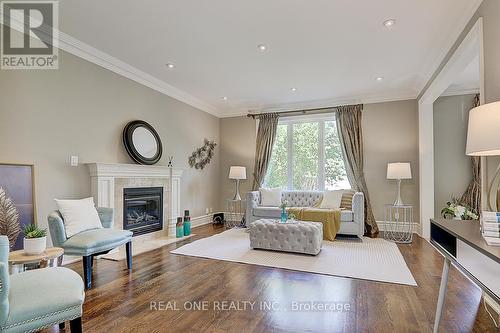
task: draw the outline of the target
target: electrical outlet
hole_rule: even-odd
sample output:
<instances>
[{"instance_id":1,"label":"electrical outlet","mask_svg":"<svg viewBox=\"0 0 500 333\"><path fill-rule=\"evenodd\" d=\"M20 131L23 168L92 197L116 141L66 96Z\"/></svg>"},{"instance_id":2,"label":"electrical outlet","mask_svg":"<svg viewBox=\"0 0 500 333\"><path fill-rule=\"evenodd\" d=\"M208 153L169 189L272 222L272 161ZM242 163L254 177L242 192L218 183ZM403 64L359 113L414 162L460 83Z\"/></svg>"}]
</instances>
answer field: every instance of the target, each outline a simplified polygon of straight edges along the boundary
<instances>
[{"instance_id":1,"label":"electrical outlet","mask_svg":"<svg viewBox=\"0 0 500 333\"><path fill-rule=\"evenodd\" d=\"M213 213L213 208L211 207L210 206L209 213Z\"/></svg>"},{"instance_id":2,"label":"electrical outlet","mask_svg":"<svg viewBox=\"0 0 500 333\"><path fill-rule=\"evenodd\" d=\"M73 168L74 167L78 166L79 161L79 157L77 156L71 156L70 159L70 164Z\"/></svg>"},{"instance_id":3,"label":"electrical outlet","mask_svg":"<svg viewBox=\"0 0 500 333\"><path fill-rule=\"evenodd\" d=\"M209 214L210 211L209 208L206 208L205 210L205 214Z\"/></svg>"}]
</instances>

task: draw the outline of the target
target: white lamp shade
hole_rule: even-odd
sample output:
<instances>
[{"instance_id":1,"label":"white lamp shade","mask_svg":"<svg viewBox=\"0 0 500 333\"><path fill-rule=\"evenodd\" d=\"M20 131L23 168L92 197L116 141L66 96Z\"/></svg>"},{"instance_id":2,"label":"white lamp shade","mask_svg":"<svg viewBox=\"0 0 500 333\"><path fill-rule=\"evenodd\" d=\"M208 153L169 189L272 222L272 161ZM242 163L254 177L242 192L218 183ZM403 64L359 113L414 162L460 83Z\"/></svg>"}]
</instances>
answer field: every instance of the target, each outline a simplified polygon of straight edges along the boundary
<instances>
[{"instance_id":1,"label":"white lamp shade","mask_svg":"<svg viewBox=\"0 0 500 333\"><path fill-rule=\"evenodd\" d=\"M387 179L411 179L412 177L411 172L411 168L410 163L403 163L400 162L396 163L388 163L387 168Z\"/></svg>"},{"instance_id":2,"label":"white lamp shade","mask_svg":"<svg viewBox=\"0 0 500 333\"><path fill-rule=\"evenodd\" d=\"M491 156L500 155L500 102L495 102L476 107L469 112L468 132L467 137L466 154L472 156Z\"/></svg>"},{"instance_id":3,"label":"white lamp shade","mask_svg":"<svg viewBox=\"0 0 500 333\"><path fill-rule=\"evenodd\" d=\"M241 166L231 166L230 169L229 174L229 178L232 179L246 179L246 168Z\"/></svg>"}]
</instances>

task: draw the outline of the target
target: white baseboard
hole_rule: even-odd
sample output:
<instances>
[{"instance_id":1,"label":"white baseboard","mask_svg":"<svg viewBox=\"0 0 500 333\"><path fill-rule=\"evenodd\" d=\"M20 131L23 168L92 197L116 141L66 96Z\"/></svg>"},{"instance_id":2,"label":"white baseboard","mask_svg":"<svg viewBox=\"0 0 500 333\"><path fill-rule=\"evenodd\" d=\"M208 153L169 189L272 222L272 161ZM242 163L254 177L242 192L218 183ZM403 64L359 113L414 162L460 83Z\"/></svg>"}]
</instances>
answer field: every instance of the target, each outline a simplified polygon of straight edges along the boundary
<instances>
[{"instance_id":1,"label":"white baseboard","mask_svg":"<svg viewBox=\"0 0 500 333\"><path fill-rule=\"evenodd\" d=\"M213 219L213 215L217 213L210 213L212 214L203 215L196 217L192 217L191 220L191 227L193 228L199 226L208 224L212 223ZM176 222L174 219L171 219L169 224L168 231L168 235L171 236L175 236L176 232L176 226L175 228Z\"/></svg>"}]
</instances>

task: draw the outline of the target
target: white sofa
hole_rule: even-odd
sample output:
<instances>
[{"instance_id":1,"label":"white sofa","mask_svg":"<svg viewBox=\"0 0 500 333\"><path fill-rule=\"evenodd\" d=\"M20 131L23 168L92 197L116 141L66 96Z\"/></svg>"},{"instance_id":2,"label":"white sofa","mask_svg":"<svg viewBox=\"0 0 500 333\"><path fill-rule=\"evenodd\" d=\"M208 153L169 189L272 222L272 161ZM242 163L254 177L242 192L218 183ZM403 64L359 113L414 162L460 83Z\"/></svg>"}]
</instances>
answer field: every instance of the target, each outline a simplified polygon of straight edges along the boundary
<instances>
[{"instance_id":1,"label":"white sofa","mask_svg":"<svg viewBox=\"0 0 500 333\"><path fill-rule=\"evenodd\" d=\"M355 235L362 238L364 231L364 195L360 192L356 192L353 196L351 209L342 210L341 215L341 224L338 234L349 235ZM281 215L281 209L277 207L260 206L260 191L252 191L247 194L246 223L247 227L250 223L260 219L270 218L271 219L279 219ZM283 200L288 200L290 207L312 207L318 204L323 199L323 192L315 191L283 191L281 195Z\"/></svg>"}]
</instances>

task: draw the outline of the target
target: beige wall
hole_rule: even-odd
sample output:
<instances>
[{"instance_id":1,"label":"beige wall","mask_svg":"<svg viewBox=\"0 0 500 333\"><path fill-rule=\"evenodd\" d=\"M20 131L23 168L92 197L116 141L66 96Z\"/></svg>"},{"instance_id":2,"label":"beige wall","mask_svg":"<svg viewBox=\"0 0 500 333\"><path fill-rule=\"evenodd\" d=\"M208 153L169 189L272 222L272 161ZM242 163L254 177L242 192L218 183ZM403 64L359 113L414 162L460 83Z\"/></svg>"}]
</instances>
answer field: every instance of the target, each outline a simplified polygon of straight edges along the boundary
<instances>
[{"instance_id":1,"label":"beige wall","mask_svg":"<svg viewBox=\"0 0 500 333\"><path fill-rule=\"evenodd\" d=\"M365 177L369 191L373 212L377 221L384 221L384 204L393 203L396 196L396 181L386 179L387 163L392 162L410 162L412 171L412 179L402 181L402 198L405 203L413 205L414 211L413 220L418 223L419 192L418 183L419 172L418 167L418 109L416 100L401 101L371 104L364 105L363 116L364 165Z\"/></svg>"},{"instance_id":2,"label":"beige wall","mask_svg":"<svg viewBox=\"0 0 500 333\"><path fill-rule=\"evenodd\" d=\"M46 226L46 215L55 208L54 198L82 198L90 195L90 178L86 167L83 163L100 162L133 163L124 149L121 140L122 129L128 121L139 119L147 121L154 126L163 140L164 152L160 165L167 165L169 155L174 155L174 166L183 168L181 209L191 209L192 216L205 215L205 208L219 209L219 167L220 149L218 148L211 164L203 171L191 169L187 163L188 155L196 148L202 145L204 137L220 143L219 119L95 65L61 51L59 70L25 70L0 71L0 162L34 163L36 168L36 193L38 222ZM70 155L79 155L81 164L77 167L70 167L69 162Z\"/></svg>"},{"instance_id":3,"label":"beige wall","mask_svg":"<svg viewBox=\"0 0 500 333\"><path fill-rule=\"evenodd\" d=\"M403 183L402 190L403 200L414 205L414 220L418 222L418 140L417 105L415 100L370 104L364 105L363 118L365 175L370 194L375 217L379 222L384 219L383 205L394 201L396 193L396 183L386 180L386 167L388 162L407 161L411 163L413 179ZM223 198L231 198L234 192L234 184L227 179L227 175L230 165L242 164L253 169L255 149L255 121L244 117L221 119L221 136L222 140L221 149L221 179ZM251 189L251 179L242 185L242 192Z\"/></svg>"},{"instance_id":4,"label":"beige wall","mask_svg":"<svg viewBox=\"0 0 500 333\"><path fill-rule=\"evenodd\" d=\"M440 216L440 211L451 197L460 198L466 189L470 182L472 177L472 168L470 158L465 153L468 119L469 112L473 104L474 95L461 95L455 96L440 97L434 103L434 168L435 182L434 186L435 198L435 216Z\"/></svg>"},{"instance_id":5,"label":"beige wall","mask_svg":"<svg viewBox=\"0 0 500 333\"><path fill-rule=\"evenodd\" d=\"M240 187L240 192L243 198L246 193L251 190L253 179L254 158L255 154L256 134L256 121L251 118L245 117L233 117L229 118L223 118L220 123L221 139L220 151L221 155L220 165L221 193L221 207L226 208L226 199L232 199L235 192L235 182L228 179L229 171L230 166L245 166L247 170L247 180L241 182Z\"/></svg>"}]
</instances>

